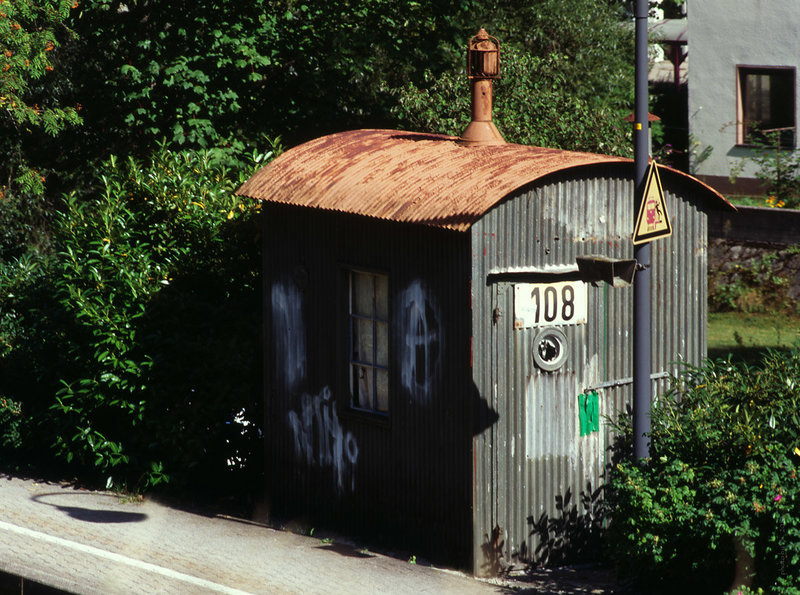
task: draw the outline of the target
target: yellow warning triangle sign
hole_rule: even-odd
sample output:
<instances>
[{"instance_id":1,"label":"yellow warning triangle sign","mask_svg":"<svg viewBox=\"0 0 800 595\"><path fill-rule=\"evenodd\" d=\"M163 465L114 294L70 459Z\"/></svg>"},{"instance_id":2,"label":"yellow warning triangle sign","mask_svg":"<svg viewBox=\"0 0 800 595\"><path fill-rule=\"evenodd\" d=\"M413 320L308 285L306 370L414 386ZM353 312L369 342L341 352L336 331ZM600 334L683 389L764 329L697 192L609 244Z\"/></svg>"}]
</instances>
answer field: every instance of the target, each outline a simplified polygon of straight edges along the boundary
<instances>
[{"instance_id":1,"label":"yellow warning triangle sign","mask_svg":"<svg viewBox=\"0 0 800 595\"><path fill-rule=\"evenodd\" d=\"M668 216L664 194L658 173L658 167L655 161L651 161L648 170L644 192L639 205L633 240L634 245L670 236L672 232L671 224Z\"/></svg>"}]
</instances>

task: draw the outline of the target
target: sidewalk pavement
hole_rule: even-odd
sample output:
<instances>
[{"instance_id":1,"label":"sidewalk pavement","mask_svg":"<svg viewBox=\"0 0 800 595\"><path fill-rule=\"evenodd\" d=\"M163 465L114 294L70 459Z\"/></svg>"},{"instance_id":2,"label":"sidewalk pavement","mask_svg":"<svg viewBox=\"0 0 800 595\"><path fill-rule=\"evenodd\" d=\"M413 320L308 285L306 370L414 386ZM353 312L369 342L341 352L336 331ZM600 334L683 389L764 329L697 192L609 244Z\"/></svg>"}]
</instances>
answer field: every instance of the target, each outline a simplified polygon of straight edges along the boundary
<instances>
[{"instance_id":1,"label":"sidewalk pavement","mask_svg":"<svg viewBox=\"0 0 800 595\"><path fill-rule=\"evenodd\" d=\"M88 491L62 485L0 475L0 571L64 591L83 594L184 593L352 594L381 593L482 594L518 592L520 585L482 581L455 571L414 564L337 541L304 536L229 517L193 514L151 501L124 501L115 493ZM523 588L526 593L579 593L604 592L585 585L577 590L539 589L528 583Z\"/></svg>"}]
</instances>

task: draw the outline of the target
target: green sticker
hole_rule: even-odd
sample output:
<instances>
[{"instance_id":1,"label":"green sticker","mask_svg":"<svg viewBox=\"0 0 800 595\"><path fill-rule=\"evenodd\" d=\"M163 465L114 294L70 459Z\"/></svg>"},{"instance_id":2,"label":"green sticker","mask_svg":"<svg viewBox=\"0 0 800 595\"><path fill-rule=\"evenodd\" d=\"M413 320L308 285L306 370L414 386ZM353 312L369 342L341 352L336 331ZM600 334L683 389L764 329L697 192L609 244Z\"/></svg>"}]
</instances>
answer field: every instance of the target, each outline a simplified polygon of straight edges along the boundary
<instances>
[{"instance_id":1,"label":"green sticker","mask_svg":"<svg viewBox=\"0 0 800 595\"><path fill-rule=\"evenodd\" d=\"M580 431L580 436L585 436L593 432L599 432L599 395L595 390L590 392L578 395Z\"/></svg>"}]
</instances>

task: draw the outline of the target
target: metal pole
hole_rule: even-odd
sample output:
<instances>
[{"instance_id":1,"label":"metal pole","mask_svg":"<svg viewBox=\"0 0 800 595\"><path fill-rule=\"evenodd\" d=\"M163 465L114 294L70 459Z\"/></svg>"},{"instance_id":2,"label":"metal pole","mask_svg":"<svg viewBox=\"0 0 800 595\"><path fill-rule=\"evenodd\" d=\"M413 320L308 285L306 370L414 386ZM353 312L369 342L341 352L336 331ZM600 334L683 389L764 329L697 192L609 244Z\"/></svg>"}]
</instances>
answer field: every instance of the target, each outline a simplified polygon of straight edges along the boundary
<instances>
[{"instance_id":1,"label":"metal pole","mask_svg":"<svg viewBox=\"0 0 800 595\"><path fill-rule=\"evenodd\" d=\"M634 246L634 256L639 266L634 282L633 343L633 389L634 395L633 414L634 454L636 460L649 458L649 444L646 435L650 430L651 386L651 314L650 301L651 285L650 262L650 243ZM633 137L635 182L634 221L637 213L639 194L644 187L649 158L648 137L649 130L648 113L648 0L635 0L635 104Z\"/></svg>"}]
</instances>

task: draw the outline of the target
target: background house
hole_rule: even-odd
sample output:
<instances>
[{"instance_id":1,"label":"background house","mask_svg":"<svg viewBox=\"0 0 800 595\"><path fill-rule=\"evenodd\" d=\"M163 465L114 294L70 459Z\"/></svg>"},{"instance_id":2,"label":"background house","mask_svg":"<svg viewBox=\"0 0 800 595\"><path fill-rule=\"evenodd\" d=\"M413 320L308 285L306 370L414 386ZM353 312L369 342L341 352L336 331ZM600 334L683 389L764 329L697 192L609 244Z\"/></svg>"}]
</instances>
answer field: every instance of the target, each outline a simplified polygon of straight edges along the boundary
<instances>
[{"instance_id":1,"label":"background house","mask_svg":"<svg viewBox=\"0 0 800 595\"><path fill-rule=\"evenodd\" d=\"M753 145L764 138L762 131L775 131L783 148L790 150L797 148L798 90L797 69L800 64L800 16L796 0L704 0L690 3L688 17L688 36L690 59L689 114L692 173L723 191L748 193L754 189L753 179L758 169L748 158L754 154ZM738 180L732 186L729 180L732 171L740 171Z\"/></svg>"}]
</instances>

